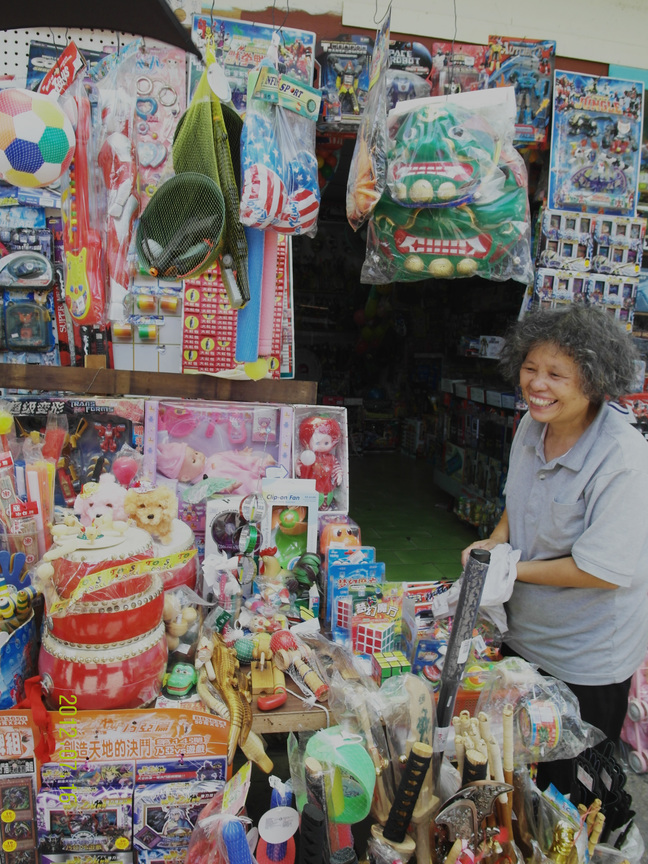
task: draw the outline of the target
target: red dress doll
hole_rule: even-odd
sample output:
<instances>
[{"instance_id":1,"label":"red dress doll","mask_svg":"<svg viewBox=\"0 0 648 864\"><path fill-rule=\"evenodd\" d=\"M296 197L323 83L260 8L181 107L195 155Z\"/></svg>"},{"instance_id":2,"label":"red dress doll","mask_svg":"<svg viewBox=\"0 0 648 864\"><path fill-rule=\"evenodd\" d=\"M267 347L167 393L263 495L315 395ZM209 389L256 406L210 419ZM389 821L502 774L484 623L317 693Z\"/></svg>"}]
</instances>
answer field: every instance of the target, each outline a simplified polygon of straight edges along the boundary
<instances>
[{"instance_id":1,"label":"red dress doll","mask_svg":"<svg viewBox=\"0 0 648 864\"><path fill-rule=\"evenodd\" d=\"M305 419L299 426L299 442L303 449L297 461L296 470L297 476L303 479L315 479L316 488L320 497L319 509L329 509L333 501L336 488L341 485L343 477L342 466L334 451L342 437L341 427L334 418L322 416L312 416Z\"/></svg>"}]
</instances>

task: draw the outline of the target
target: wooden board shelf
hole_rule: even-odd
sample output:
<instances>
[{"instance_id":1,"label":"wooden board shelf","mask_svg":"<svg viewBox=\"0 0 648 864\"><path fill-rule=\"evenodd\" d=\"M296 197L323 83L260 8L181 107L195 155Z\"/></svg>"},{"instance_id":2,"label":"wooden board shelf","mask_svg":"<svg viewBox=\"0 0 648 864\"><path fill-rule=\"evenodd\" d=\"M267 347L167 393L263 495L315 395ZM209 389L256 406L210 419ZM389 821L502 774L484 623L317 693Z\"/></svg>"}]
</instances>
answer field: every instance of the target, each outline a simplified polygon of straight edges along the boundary
<instances>
[{"instance_id":1,"label":"wooden board shelf","mask_svg":"<svg viewBox=\"0 0 648 864\"><path fill-rule=\"evenodd\" d=\"M130 395L134 396L176 398L198 398L208 400L246 402L269 402L285 404L317 404L317 382L309 381L264 379L259 381L247 381L226 379L203 374L183 374L133 371L97 368L45 366L32 364L3 364L0 368L0 388L48 391L64 391L81 397L94 395L115 396Z\"/></svg>"}]
</instances>

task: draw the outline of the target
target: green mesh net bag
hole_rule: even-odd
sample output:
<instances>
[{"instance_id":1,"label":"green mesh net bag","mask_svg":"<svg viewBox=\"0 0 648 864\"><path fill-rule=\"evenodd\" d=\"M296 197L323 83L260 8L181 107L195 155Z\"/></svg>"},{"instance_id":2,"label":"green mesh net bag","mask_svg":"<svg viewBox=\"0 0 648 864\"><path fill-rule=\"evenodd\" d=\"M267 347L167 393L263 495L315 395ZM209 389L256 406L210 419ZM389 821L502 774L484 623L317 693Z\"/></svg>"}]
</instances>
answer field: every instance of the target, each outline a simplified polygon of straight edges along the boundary
<instances>
[{"instance_id":1,"label":"green mesh net bag","mask_svg":"<svg viewBox=\"0 0 648 864\"><path fill-rule=\"evenodd\" d=\"M201 78L190 105L176 128L172 150L175 175L161 186L143 213L136 238L138 256L150 273L163 279L178 279L198 275L211 267L220 255L224 278L229 269L229 280L236 279L242 303L249 299L247 268L247 246L243 229L238 218L239 203L237 185L230 148L230 138L220 102L209 86L206 71ZM240 131L230 117L229 125L233 139L240 138ZM234 139L234 149L238 152L239 142Z\"/></svg>"}]
</instances>

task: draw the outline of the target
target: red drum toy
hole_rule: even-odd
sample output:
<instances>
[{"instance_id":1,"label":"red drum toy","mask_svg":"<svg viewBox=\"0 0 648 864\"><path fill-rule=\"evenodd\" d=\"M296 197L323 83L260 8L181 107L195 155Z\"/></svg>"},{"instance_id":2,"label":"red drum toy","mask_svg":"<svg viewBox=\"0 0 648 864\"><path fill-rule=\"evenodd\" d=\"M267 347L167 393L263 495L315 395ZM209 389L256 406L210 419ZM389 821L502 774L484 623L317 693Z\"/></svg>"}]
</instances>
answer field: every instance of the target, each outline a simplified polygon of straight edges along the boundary
<instances>
[{"instance_id":1,"label":"red drum toy","mask_svg":"<svg viewBox=\"0 0 648 864\"><path fill-rule=\"evenodd\" d=\"M65 615L59 616L49 616L48 627L55 638L70 643L84 645L98 645L105 646L109 643L118 642L126 635L133 639L139 638L154 629L161 622L164 599L164 592L160 575L148 573L141 576L130 577L122 581L117 581L101 591L93 592L91 596L96 597L100 594L109 595L106 599L96 599L89 602L85 599L74 603Z\"/></svg>"},{"instance_id":2,"label":"red drum toy","mask_svg":"<svg viewBox=\"0 0 648 864\"><path fill-rule=\"evenodd\" d=\"M75 696L78 710L110 710L135 708L148 705L160 694L167 661L167 643L164 624L162 623L143 636L103 646L91 645L73 645L58 639L46 630L43 635L39 661L39 673L43 679L46 706L51 710L57 710L63 699L69 700Z\"/></svg>"},{"instance_id":3,"label":"red drum toy","mask_svg":"<svg viewBox=\"0 0 648 864\"><path fill-rule=\"evenodd\" d=\"M190 526L178 519L173 519L172 538L170 543L164 544L153 541L154 557L170 556L196 549L195 544L194 534ZM164 590L169 590L184 584L194 590L196 585L198 572L198 558L195 554L190 560L175 565L166 570L161 572Z\"/></svg>"},{"instance_id":4,"label":"red drum toy","mask_svg":"<svg viewBox=\"0 0 648 864\"><path fill-rule=\"evenodd\" d=\"M77 546L51 562L53 570L51 581L59 596L63 599L69 598L84 576L154 556L153 543L149 534L144 530L132 527L127 529L124 534L118 537L101 535L91 541L84 542L74 537ZM139 585L129 580L128 585L124 582L121 590L118 582L113 582L108 588L84 595L84 602L102 601L115 598L122 589L122 596L145 590L146 584L144 579Z\"/></svg>"}]
</instances>

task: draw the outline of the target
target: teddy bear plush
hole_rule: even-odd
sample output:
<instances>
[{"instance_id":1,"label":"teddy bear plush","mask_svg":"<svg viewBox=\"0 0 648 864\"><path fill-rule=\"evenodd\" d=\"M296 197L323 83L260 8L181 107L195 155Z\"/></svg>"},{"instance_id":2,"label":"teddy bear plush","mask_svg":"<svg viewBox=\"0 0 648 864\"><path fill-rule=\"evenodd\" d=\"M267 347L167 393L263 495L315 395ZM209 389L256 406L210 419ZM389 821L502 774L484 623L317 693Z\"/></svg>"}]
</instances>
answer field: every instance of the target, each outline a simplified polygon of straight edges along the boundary
<instances>
[{"instance_id":1,"label":"teddy bear plush","mask_svg":"<svg viewBox=\"0 0 648 864\"><path fill-rule=\"evenodd\" d=\"M173 520L178 516L178 499L172 490L164 485L154 487L133 487L126 492L124 507L126 514L135 522L136 526L145 530L154 538L167 546L173 539Z\"/></svg>"},{"instance_id":2,"label":"teddy bear plush","mask_svg":"<svg viewBox=\"0 0 648 864\"><path fill-rule=\"evenodd\" d=\"M113 521L125 521L127 517L124 507L124 502L127 490L118 483L112 474L104 473L100 477L98 482L89 482L84 485L80 494L76 497L74 505L74 513L79 519L82 526L87 527L91 525L94 520L104 516L112 516Z\"/></svg>"}]
</instances>

